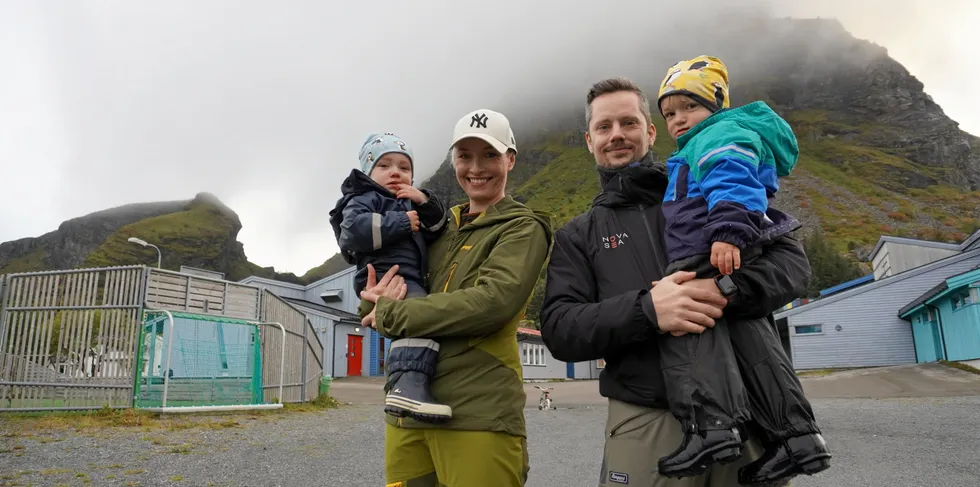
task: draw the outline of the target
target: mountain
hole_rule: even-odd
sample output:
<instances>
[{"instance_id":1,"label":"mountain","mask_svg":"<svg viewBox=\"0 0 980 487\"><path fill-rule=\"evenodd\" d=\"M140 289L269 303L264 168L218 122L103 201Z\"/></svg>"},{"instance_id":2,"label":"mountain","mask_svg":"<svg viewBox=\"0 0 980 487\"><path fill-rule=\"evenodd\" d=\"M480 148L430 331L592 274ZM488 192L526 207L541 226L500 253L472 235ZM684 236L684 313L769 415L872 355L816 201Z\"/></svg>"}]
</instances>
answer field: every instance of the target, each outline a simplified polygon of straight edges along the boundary
<instances>
[{"instance_id":1,"label":"mountain","mask_svg":"<svg viewBox=\"0 0 980 487\"><path fill-rule=\"evenodd\" d=\"M752 17L712 26L712 35L685 38L683 48L654 42L648 54L637 55L638 62L650 65L647 76L634 79L652 97L667 67L675 61L705 53L721 57L730 69L733 106L762 99L791 123L800 141L801 157L795 172L783 180L775 205L804 221L803 236L815 238L812 248L821 253L814 265L821 282L839 282L868 270L866 262L859 265L882 234L958 243L980 226L980 139L961 130L923 90L923 85L881 47L853 37L835 20L762 19ZM176 269L182 264L225 272L229 280L254 275L306 284L348 267L338 254L299 277L251 264L237 238L241 225L236 213L205 192L191 200L127 205L68 220L48 234L0 244L0 273L106 265L155 264L156 251L126 242L133 235L162 247L164 268ZM585 85L575 97L535 100L534 115L510 115L521 154L508 182L508 192L529 205L555 214L559 224L586 210L599 189L594 161L583 143ZM453 204L466 201L446 160L423 185ZM655 109L654 119L659 135L652 151L664 161L675 147ZM538 284L528 317L535 317L544 280Z\"/></svg>"},{"instance_id":2,"label":"mountain","mask_svg":"<svg viewBox=\"0 0 980 487\"><path fill-rule=\"evenodd\" d=\"M805 223L804 235L819 227L832 246L854 260L863 259L882 234L916 237L939 241L960 242L980 225L980 139L961 130L923 90L923 85L881 47L853 37L835 20L753 19L738 26L720 27L706 44L684 52L718 55L729 66L733 106L761 99L790 122L799 140L801 156L795 172L783 180L774 206L793 213ZM521 153L508 181L508 191L531 206L555 213L560 223L587 209L599 188L595 164L584 143L584 106L573 111L574 120L561 120L562 126L577 125L575 129L529 131L532 135L523 137L518 122L514 123ZM423 186L454 202L465 201L447 160ZM652 151L664 161L675 147L654 105L654 121L659 135ZM633 79L654 99L661 74L654 79Z\"/></svg>"},{"instance_id":3,"label":"mountain","mask_svg":"<svg viewBox=\"0 0 980 487\"><path fill-rule=\"evenodd\" d=\"M26 238L0 244L0 274L8 273L86 267L101 267L142 264L155 265L158 253L153 249L128 242L129 237L138 237L161 248L162 268L177 270L182 265L223 272L229 280L238 280L251 275L297 283L305 282L291 273L278 273L272 268L263 268L248 261L237 236L242 226L238 215L211 194L201 193L191 200L134 204L117 207L72 219L61 224L58 229L36 238Z\"/></svg>"},{"instance_id":4,"label":"mountain","mask_svg":"<svg viewBox=\"0 0 980 487\"><path fill-rule=\"evenodd\" d=\"M959 243L980 226L980 138L962 131L923 90L923 85L881 47L853 37L836 20L757 19L714 28L713 35L680 55L688 58L705 52L720 57L729 66L733 107L761 99L790 122L799 140L801 155L794 173L783 179L774 206L796 215L805 224L801 232L813 261L815 278L810 293L816 295L818 283L840 283L871 271L866 259L881 234ZM600 188L594 160L584 144L584 87L575 110L553 127L512 120L521 153L508 180L508 192L534 208L554 213L560 225L587 209ZM466 201L447 160L423 186L455 203ZM675 147L656 108L652 106L658 136L652 150L661 161L666 160ZM662 74L672 62L653 78L633 79L654 100ZM534 321L543 291L543 274L526 315Z\"/></svg>"}]
</instances>

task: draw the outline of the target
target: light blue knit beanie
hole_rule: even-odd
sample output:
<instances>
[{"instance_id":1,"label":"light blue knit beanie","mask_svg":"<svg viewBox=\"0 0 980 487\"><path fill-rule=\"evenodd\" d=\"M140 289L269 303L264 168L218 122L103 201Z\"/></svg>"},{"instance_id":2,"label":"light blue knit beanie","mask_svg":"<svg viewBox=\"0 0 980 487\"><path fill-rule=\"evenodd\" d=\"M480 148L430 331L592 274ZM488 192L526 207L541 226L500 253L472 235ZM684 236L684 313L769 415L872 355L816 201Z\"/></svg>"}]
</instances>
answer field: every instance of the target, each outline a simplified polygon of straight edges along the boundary
<instances>
[{"instance_id":1,"label":"light blue knit beanie","mask_svg":"<svg viewBox=\"0 0 980 487\"><path fill-rule=\"evenodd\" d=\"M383 155L390 153L400 153L405 155L409 158L414 174L414 161L413 152L402 139L391 133L374 133L369 135L363 144L359 153L359 158L361 170L366 174L369 175L375 164Z\"/></svg>"}]
</instances>

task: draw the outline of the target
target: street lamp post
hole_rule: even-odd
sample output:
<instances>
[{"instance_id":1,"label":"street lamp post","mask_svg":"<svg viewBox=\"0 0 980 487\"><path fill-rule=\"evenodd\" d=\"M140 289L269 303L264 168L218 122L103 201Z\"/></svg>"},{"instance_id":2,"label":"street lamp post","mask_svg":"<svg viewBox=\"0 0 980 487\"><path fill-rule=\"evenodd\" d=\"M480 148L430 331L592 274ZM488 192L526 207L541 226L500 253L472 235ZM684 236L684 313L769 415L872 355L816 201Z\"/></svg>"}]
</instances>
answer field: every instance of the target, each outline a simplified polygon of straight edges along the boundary
<instances>
[{"instance_id":1,"label":"street lamp post","mask_svg":"<svg viewBox=\"0 0 980 487\"><path fill-rule=\"evenodd\" d=\"M151 247L157 250L158 256L158 261L157 268L160 269L161 267L162 255L160 249L155 245L149 243L141 239L134 237L128 238L128 242L138 244L145 247Z\"/></svg>"}]
</instances>

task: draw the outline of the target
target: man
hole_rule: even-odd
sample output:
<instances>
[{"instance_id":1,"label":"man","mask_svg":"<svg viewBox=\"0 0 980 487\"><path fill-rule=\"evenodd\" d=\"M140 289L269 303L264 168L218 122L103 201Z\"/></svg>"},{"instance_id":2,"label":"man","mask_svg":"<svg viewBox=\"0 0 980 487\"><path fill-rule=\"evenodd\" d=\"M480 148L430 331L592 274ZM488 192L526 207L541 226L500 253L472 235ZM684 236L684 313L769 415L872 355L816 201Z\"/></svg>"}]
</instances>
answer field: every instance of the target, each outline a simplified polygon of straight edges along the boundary
<instances>
[{"instance_id":1,"label":"man","mask_svg":"<svg viewBox=\"0 0 980 487\"><path fill-rule=\"evenodd\" d=\"M665 261L661 205L667 186L666 166L654 160L650 149L657 136L646 95L634 84L626 79L610 79L594 84L586 99L586 142L598 166L602 189L590 208L557 231L549 265L546 291L541 313L542 338L556 359L571 362L605 359L607 365L600 375L600 392L609 402L600 486L687 487L738 485L738 468L759 457L762 449L754 438L744 446L742 458L732 464L712 466L702 475L675 480L659 476L657 459L672 453L683 438L680 423L668 412L658 342L664 334L701 333L722 316L772 321L772 311L804 294L810 275L810 266L799 242L787 236L773 244L762 257L731 274L724 296L714 279L695 279L696 274L682 271L664 277Z\"/></svg>"}]
</instances>

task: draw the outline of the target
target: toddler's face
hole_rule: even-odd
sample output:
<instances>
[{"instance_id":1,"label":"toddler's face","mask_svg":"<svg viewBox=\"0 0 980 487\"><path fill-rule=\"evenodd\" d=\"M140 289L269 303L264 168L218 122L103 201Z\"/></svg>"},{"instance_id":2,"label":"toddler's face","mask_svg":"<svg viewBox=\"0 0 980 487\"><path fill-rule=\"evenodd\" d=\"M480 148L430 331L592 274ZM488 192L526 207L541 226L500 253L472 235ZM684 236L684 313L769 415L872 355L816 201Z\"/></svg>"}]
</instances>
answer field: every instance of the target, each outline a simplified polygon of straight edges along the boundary
<instances>
[{"instance_id":1,"label":"toddler's face","mask_svg":"<svg viewBox=\"0 0 980 487\"><path fill-rule=\"evenodd\" d=\"M381 157L375 165L371 172L370 176L372 180L394 193L398 191L400 185L410 185L412 181L412 165L410 160L406 155L399 153L388 153Z\"/></svg>"},{"instance_id":2,"label":"toddler's face","mask_svg":"<svg viewBox=\"0 0 980 487\"><path fill-rule=\"evenodd\" d=\"M683 95L672 95L665 98L661 101L661 110L665 118L670 136L675 140L688 131L693 128L699 123L709 117L713 113L707 108L690 97Z\"/></svg>"}]
</instances>

